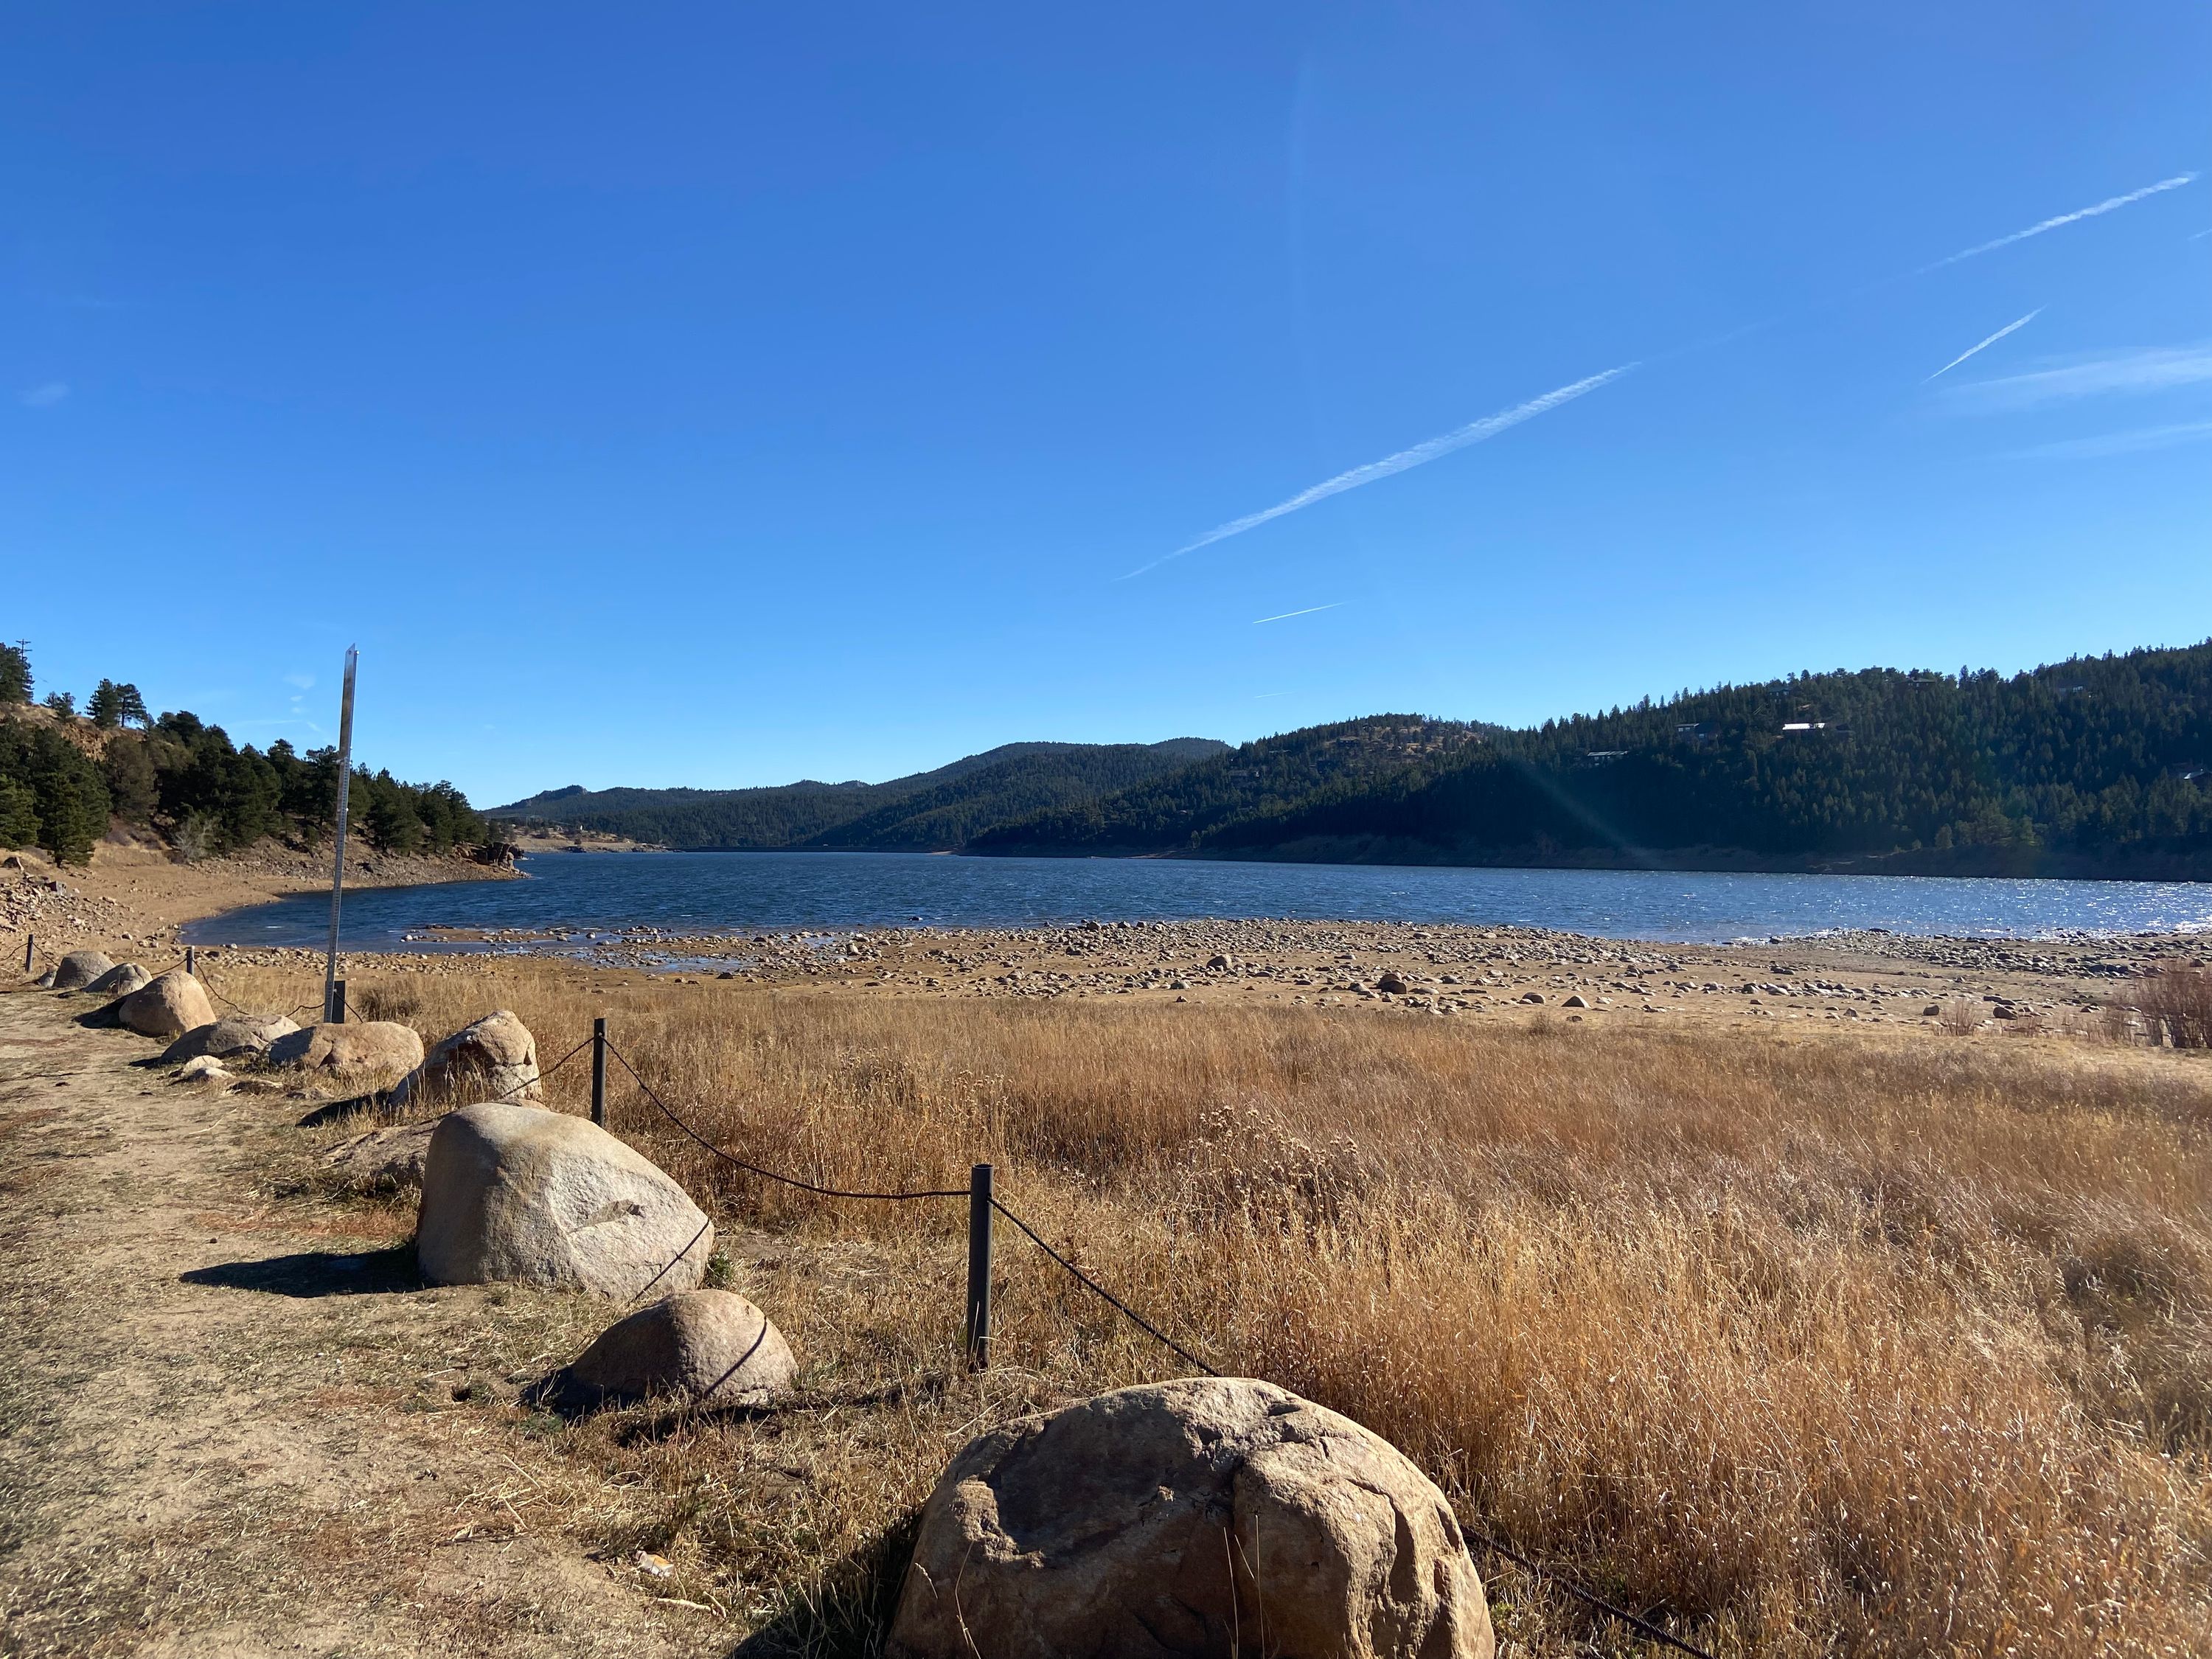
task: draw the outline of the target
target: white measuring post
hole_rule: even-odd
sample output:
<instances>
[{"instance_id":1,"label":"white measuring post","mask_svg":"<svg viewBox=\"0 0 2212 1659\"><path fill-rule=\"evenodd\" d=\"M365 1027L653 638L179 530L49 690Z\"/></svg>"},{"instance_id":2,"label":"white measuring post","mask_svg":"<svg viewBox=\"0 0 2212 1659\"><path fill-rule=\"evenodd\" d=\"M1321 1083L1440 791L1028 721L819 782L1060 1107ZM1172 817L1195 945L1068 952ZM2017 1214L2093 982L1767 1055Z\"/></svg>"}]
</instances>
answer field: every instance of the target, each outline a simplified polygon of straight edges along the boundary
<instances>
[{"instance_id":1,"label":"white measuring post","mask_svg":"<svg viewBox=\"0 0 2212 1659\"><path fill-rule=\"evenodd\" d=\"M357 647L349 646L345 657L339 738L335 851L323 1018L326 1023L340 1017L335 1005L343 870L346 852L350 765L350 747L354 711Z\"/></svg>"}]
</instances>

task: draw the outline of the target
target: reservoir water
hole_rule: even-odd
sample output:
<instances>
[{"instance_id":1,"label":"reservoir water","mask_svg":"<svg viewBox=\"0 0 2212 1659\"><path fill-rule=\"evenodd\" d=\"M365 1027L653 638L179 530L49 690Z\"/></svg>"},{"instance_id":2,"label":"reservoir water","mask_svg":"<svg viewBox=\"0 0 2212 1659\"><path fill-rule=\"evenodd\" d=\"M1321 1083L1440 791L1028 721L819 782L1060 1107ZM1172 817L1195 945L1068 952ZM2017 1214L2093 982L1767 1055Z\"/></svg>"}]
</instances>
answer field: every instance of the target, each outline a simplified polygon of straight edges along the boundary
<instances>
[{"instance_id":1,"label":"reservoir water","mask_svg":"<svg viewBox=\"0 0 2212 1659\"><path fill-rule=\"evenodd\" d=\"M356 950L404 949L410 936L434 926L593 933L647 927L680 933L842 931L910 925L996 927L1101 921L1272 917L1529 926L1603 936L1687 942L1803 936L1855 927L1957 936L2046 937L2066 933L2212 932L2212 884L1462 868L1131 860L987 859L921 854L806 853L586 854L541 854L525 862L529 878L355 890L344 901L344 944ZM328 896L304 895L193 924L185 937L198 944L318 945L327 938Z\"/></svg>"}]
</instances>

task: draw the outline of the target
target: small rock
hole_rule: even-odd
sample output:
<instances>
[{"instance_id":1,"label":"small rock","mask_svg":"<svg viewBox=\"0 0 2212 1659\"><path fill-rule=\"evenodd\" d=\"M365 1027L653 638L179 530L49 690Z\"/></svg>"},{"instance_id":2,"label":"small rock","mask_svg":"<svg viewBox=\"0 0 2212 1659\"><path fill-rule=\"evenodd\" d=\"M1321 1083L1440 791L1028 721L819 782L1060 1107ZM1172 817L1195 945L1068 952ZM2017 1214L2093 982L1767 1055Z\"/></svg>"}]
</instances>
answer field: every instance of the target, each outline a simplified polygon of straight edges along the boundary
<instances>
[{"instance_id":1,"label":"small rock","mask_svg":"<svg viewBox=\"0 0 2212 1659\"><path fill-rule=\"evenodd\" d=\"M243 1053L263 1054L276 1038L299 1031L299 1026L284 1016L231 1015L185 1033L161 1056L163 1062L176 1063L204 1055L224 1057Z\"/></svg>"},{"instance_id":2,"label":"small rock","mask_svg":"<svg viewBox=\"0 0 2212 1659\"><path fill-rule=\"evenodd\" d=\"M204 1054L193 1058L185 1062L172 1082L180 1083L209 1080L228 1082L231 1080L230 1075L214 1057Z\"/></svg>"},{"instance_id":3,"label":"small rock","mask_svg":"<svg viewBox=\"0 0 2212 1659\"><path fill-rule=\"evenodd\" d=\"M118 999L133 994L150 982L153 976L141 965L134 962L126 962L112 967L86 988L91 994Z\"/></svg>"},{"instance_id":4,"label":"small rock","mask_svg":"<svg viewBox=\"0 0 2212 1659\"><path fill-rule=\"evenodd\" d=\"M367 1022L325 1023L280 1036L270 1042L265 1054L270 1064L337 1073L361 1071L404 1072L420 1065L424 1056L421 1037L412 1028L397 1022Z\"/></svg>"},{"instance_id":5,"label":"small rock","mask_svg":"<svg viewBox=\"0 0 2212 1659\"><path fill-rule=\"evenodd\" d=\"M1532 990L1523 994L1519 999L1522 1003L1539 1005L1544 1004L1547 1000L1544 994L1537 991Z\"/></svg>"},{"instance_id":6,"label":"small rock","mask_svg":"<svg viewBox=\"0 0 2212 1659\"><path fill-rule=\"evenodd\" d=\"M1382 993L1395 994L1403 994L1411 988L1407 981L1395 971L1386 971L1376 981L1376 988Z\"/></svg>"},{"instance_id":7,"label":"small rock","mask_svg":"<svg viewBox=\"0 0 2212 1659\"><path fill-rule=\"evenodd\" d=\"M1571 1009L1585 1009L1590 1006L1581 994L1577 994L1568 996L1562 1003L1561 1007Z\"/></svg>"},{"instance_id":8,"label":"small rock","mask_svg":"<svg viewBox=\"0 0 2212 1659\"><path fill-rule=\"evenodd\" d=\"M180 969L172 969L114 1005L115 1014L124 1026L146 1036L171 1039L216 1021L212 1003L196 977Z\"/></svg>"},{"instance_id":9,"label":"small rock","mask_svg":"<svg viewBox=\"0 0 2212 1659\"><path fill-rule=\"evenodd\" d=\"M100 951L88 949L71 951L64 955L52 972L52 989L66 992L87 989L117 965Z\"/></svg>"},{"instance_id":10,"label":"small rock","mask_svg":"<svg viewBox=\"0 0 2212 1659\"><path fill-rule=\"evenodd\" d=\"M325 1164L334 1172L344 1190L364 1193L392 1191L420 1187L429 1141L438 1120L390 1126L374 1129L339 1146L325 1155Z\"/></svg>"},{"instance_id":11,"label":"small rock","mask_svg":"<svg viewBox=\"0 0 2212 1659\"><path fill-rule=\"evenodd\" d=\"M543 1096L534 1036L515 1014L504 1009L494 1011L441 1042L392 1091L392 1105L402 1108L425 1099L445 1104L496 1099L537 1103Z\"/></svg>"},{"instance_id":12,"label":"small rock","mask_svg":"<svg viewBox=\"0 0 2212 1659\"><path fill-rule=\"evenodd\" d=\"M796 1376L796 1363L783 1336L761 1310L744 1297L732 1291L701 1288L673 1294L615 1322L553 1380L551 1391L561 1402L576 1408L653 1398L672 1398L698 1406L767 1407L790 1397Z\"/></svg>"}]
</instances>

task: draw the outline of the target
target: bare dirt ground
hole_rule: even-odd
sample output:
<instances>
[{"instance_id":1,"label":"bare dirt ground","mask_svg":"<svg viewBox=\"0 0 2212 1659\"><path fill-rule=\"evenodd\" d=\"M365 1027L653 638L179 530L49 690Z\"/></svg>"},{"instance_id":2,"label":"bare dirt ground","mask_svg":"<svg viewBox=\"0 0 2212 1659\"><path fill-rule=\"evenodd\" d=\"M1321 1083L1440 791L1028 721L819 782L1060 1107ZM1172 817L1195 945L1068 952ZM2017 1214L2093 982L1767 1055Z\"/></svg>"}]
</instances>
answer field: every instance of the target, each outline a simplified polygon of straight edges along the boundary
<instances>
[{"instance_id":1,"label":"bare dirt ground","mask_svg":"<svg viewBox=\"0 0 2212 1659\"><path fill-rule=\"evenodd\" d=\"M536 1480L508 1452L515 1376L570 1340L568 1298L420 1285L403 1247L407 1216L330 1202L307 1184L295 1103L179 1090L143 1068L144 1041L74 1024L64 1000L14 993L0 997L0 1301L9 1336L0 1357L0 1650L13 1655L139 1653L182 1655L449 1653L684 1655L727 1650L727 1630L712 1613L654 1598L634 1567L594 1559L533 1505Z\"/></svg>"}]
</instances>

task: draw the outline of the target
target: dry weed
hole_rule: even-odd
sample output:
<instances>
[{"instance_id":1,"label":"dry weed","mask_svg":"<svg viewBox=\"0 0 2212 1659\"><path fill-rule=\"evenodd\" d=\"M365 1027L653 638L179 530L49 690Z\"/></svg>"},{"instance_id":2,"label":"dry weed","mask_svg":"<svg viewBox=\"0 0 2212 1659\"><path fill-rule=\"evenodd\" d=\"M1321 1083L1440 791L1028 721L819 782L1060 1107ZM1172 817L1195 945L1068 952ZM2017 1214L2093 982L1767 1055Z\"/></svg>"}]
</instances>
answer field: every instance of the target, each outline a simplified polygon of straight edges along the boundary
<instances>
[{"instance_id":1,"label":"dry weed","mask_svg":"<svg viewBox=\"0 0 2212 1659\"><path fill-rule=\"evenodd\" d=\"M603 1012L623 1054L707 1135L757 1161L826 1184L875 1188L962 1185L971 1160L998 1164L1000 1193L1051 1240L1227 1370L1269 1376L1390 1435L1496 1533L1728 1652L2153 1654L2212 1651L2205 1551L2212 1538L2212 1074L2188 1054L2050 1042L1949 1044L1905 1034L1778 1037L1451 1024L1361 1012L869 999L606 982L570 968L505 962L475 970L398 974L428 1037L507 1005L558 1054ZM996 1409L1172 1372L1175 1363L1017 1240L1003 1244L1002 1391L984 1406L957 1370L959 1205L843 1205L767 1184L715 1163L623 1090L612 1121L718 1212L789 1241L796 1265L744 1267L738 1278L792 1332L816 1389L852 1404L844 1438L814 1434L788 1502L769 1511L699 1485L718 1460L771 1458L789 1426L724 1424L640 1440L623 1455L666 1502L621 1523L713 1584L742 1583L804 1642L863 1646L880 1613L881 1567L945 1455ZM1538 1652L1616 1636L1511 1579L1508 1633ZM570 1431L579 1465L616 1458L623 1419ZM554 1104L581 1109L580 1062L548 1085Z\"/></svg>"}]
</instances>

